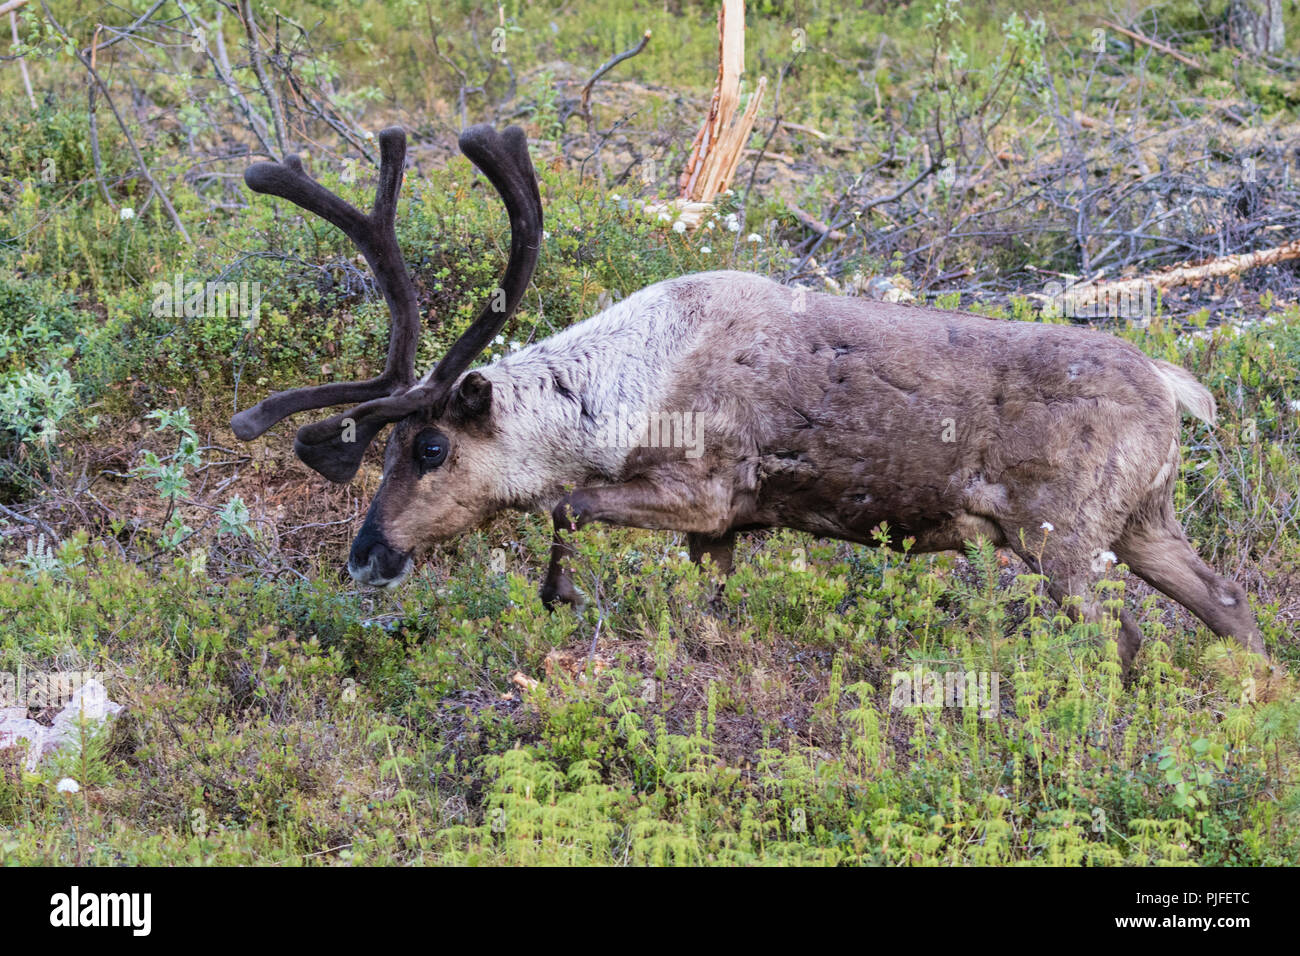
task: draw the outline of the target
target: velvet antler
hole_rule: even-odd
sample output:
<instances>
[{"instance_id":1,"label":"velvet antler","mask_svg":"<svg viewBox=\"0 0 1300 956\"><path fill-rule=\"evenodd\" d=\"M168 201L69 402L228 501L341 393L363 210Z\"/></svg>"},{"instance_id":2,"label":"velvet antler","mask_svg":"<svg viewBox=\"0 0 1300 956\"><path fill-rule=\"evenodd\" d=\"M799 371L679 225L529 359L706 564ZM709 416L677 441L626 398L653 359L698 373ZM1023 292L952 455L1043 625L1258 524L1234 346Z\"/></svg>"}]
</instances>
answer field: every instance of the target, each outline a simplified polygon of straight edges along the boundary
<instances>
[{"instance_id":1,"label":"velvet antler","mask_svg":"<svg viewBox=\"0 0 1300 956\"><path fill-rule=\"evenodd\" d=\"M304 410L357 403L353 408L323 421L303 426L295 438L295 451L304 462L330 480L347 481L357 472L367 446L384 426L421 409L440 410L456 380L499 331L518 306L536 265L542 232L541 200L523 131L513 126L499 134L487 124L468 128L460 137L460 148L488 177L506 205L511 227L511 248L505 275L484 309L419 386L414 387L414 360L419 331L418 303L395 234L394 219L405 154L405 135L399 127L389 128L380 133L381 161L380 180L372 213L365 215L306 175L297 156L288 156L283 163L258 163L246 170L245 181L253 190L287 199L342 229L365 257L388 304L391 316L390 344L385 369L380 376L363 382L333 383L278 392L232 418L232 430L244 441L255 437L285 417Z\"/></svg>"}]
</instances>

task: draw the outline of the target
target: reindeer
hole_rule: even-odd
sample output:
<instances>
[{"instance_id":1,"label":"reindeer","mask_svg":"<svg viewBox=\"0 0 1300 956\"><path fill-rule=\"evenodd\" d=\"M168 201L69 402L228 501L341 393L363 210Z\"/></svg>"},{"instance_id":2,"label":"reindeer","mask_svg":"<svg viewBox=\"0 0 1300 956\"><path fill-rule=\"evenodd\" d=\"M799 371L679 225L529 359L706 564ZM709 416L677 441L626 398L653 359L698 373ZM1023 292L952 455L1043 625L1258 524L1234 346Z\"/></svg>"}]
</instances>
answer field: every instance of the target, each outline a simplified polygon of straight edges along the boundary
<instances>
[{"instance_id":1,"label":"reindeer","mask_svg":"<svg viewBox=\"0 0 1300 956\"><path fill-rule=\"evenodd\" d=\"M591 522L685 533L693 560L709 557L723 576L731 571L736 533L780 527L868 545L883 522L894 547L912 538L912 552L951 550L981 538L1009 548L1048 580L1049 592L1073 617L1096 621L1109 612L1093 598L1092 584L1115 558L1222 634L1261 654L1265 651L1243 587L1209 568L1188 544L1171 500L1178 473L1180 412L1213 423L1214 399L1188 372L1107 334L1081 328L1016 321L807 292L756 275L726 270L687 275L647 287L577 325L478 369L467 369L519 306L536 264L543 229L540 196L522 130L466 129L459 146L499 191L509 216L512 240L504 279L475 320L429 373L416 382L414 360L420 319L417 297L396 239L394 219L406 151L401 128L380 133L381 168L373 211L366 215L310 179L295 156L251 166L244 175L250 189L287 199L342 229L366 258L392 315L385 371L371 380L280 391L232 418L235 435L249 441L294 412L331 406L355 407L298 430L294 450L307 465L334 482L353 477L371 440L390 423L381 484L351 549L347 568L358 583L391 588L409 575L417 551L462 534L507 508L551 513L555 534L541 596L546 606L582 601L568 570L571 534ZM633 433L653 415L699 424L702 443L612 440L614 420ZM1127 673L1142 637L1129 611L1121 610L1117 647Z\"/></svg>"}]
</instances>

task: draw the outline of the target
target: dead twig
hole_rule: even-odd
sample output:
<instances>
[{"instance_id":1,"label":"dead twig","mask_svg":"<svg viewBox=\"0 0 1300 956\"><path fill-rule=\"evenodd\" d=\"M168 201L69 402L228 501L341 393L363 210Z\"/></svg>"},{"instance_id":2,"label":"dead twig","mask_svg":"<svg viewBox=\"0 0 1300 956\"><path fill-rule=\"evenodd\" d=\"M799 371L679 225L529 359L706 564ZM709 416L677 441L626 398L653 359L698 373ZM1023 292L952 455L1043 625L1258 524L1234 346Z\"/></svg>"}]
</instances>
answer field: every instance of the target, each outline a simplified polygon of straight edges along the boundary
<instances>
[{"instance_id":1,"label":"dead twig","mask_svg":"<svg viewBox=\"0 0 1300 956\"><path fill-rule=\"evenodd\" d=\"M30 1L28 0L11 0L0 8L0 12L8 12L9 16L13 44L17 46L20 42L17 24L17 9ZM27 97L34 112L38 107L34 94L29 72L25 58L19 55L17 58Z\"/></svg>"},{"instance_id":2,"label":"dead twig","mask_svg":"<svg viewBox=\"0 0 1300 956\"><path fill-rule=\"evenodd\" d=\"M787 73L799 55L797 51L782 67L777 77L773 100L773 123L754 161L742 200L739 207L740 215L740 222L733 245L733 256L738 254L742 237L745 233L748 226L747 214L749 197L755 184L757 173L772 140L782 124L782 116L780 110L782 84Z\"/></svg>"},{"instance_id":3,"label":"dead twig","mask_svg":"<svg viewBox=\"0 0 1300 956\"><path fill-rule=\"evenodd\" d=\"M57 544L60 540L58 535L47 525L38 518L28 517L12 510L4 505L0 505L0 513L27 526L34 527Z\"/></svg>"},{"instance_id":4,"label":"dead twig","mask_svg":"<svg viewBox=\"0 0 1300 956\"><path fill-rule=\"evenodd\" d=\"M275 159L280 160L287 152L288 138L284 115L279 97L265 70L265 56L257 36L257 28L253 16L250 0L240 0L239 11L248 39L251 65L271 112L275 128L275 135L279 152Z\"/></svg>"},{"instance_id":5,"label":"dead twig","mask_svg":"<svg viewBox=\"0 0 1300 956\"><path fill-rule=\"evenodd\" d=\"M620 63L635 56L644 50L651 38L652 31L647 29L636 46L614 56L599 68L587 81L581 89L581 108L584 116L590 119L591 115L589 100L594 83Z\"/></svg>"},{"instance_id":6,"label":"dead twig","mask_svg":"<svg viewBox=\"0 0 1300 956\"><path fill-rule=\"evenodd\" d=\"M590 94L596 81L619 64L635 56L644 50L651 38L651 31L647 28L637 45L611 58L594 73L582 88L580 100L580 111L585 120L592 151L591 156L596 159L597 180L603 189L605 182L604 168L599 156L600 148L602 144L597 135L595 119L590 107Z\"/></svg>"},{"instance_id":7,"label":"dead twig","mask_svg":"<svg viewBox=\"0 0 1300 956\"><path fill-rule=\"evenodd\" d=\"M250 128L261 144L267 155L275 159L279 159L269 139L265 121L252 107L234 79L225 51L221 20L223 9L219 4L216 9L216 23L211 29L214 37L214 43L203 42L202 46L218 80L226 89L229 96L243 114ZM197 32L201 27L182 3L177 0L177 6L193 31Z\"/></svg>"}]
</instances>

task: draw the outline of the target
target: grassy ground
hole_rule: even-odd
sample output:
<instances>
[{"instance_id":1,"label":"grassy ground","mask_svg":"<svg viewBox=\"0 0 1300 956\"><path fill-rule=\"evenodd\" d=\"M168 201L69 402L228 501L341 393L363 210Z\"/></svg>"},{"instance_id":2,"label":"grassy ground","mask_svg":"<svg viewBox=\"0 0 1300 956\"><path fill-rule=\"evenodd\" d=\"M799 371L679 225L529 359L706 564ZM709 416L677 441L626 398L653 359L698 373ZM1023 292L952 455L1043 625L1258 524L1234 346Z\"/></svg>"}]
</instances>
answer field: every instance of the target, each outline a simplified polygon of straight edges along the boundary
<instances>
[{"instance_id":1,"label":"grassy ground","mask_svg":"<svg viewBox=\"0 0 1300 956\"><path fill-rule=\"evenodd\" d=\"M6 155L0 159L0 502L23 519L0 515L0 670L99 670L124 715L29 774L16 751L0 751L0 861L8 863L454 863L1293 864L1300 855L1300 706L1292 673L1300 653L1300 313L1293 270L1204 290L1204 305L1161 303L1148 328L1112 327L1152 355L1185 365L1214 391L1222 416L1216 429L1186 422L1178 507L1200 553L1247 586L1277 673L1218 640L1181 609L1116 568L1101 595L1137 607L1147 639L1132 686L1123 685L1109 636L1065 618L1016 559L989 549L918 558L782 533L745 538L720 599L677 535L593 528L581 532L575 579L592 600L583 612L545 613L536 596L550 531L540 518L510 515L430 556L397 594L359 592L338 571L379 474L377 451L350 487L329 487L292 458L287 424L245 447L227 429L228 414L272 388L376 371L387 318L342 238L266 200L227 210L187 176L196 144L224 142L183 109L188 79L159 71L140 83L128 121L194 240L186 245L134 173L130 148L99 105L106 197L87 143L84 74L52 45L28 56L42 98L33 112L10 65L0 77ZM298 22L317 22L321 61L358 124L407 123L416 142L398 229L431 323L419 364L433 362L496 280L506 242L501 214L450 150L465 84L468 118L524 122L535 144L549 233L535 284L495 350L546 336L640 286L681 272L733 266L783 276L807 237L786 202L828 214L845 180L866 164L880 196L915 177L920 159L883 163L885 128L923 140L936 109L969 120L1001 66L1008 13L992 5L840 11L837 4L751 3L751 68L776 78L798 27L812 50L782 80L785 119L857 147L839 150L814 136L773 139L774 165L720 211L743 211L761 241L735 243L723 225L688 236L640 218L626 197L666 187L706 103L715 57L712 5L603 3L529 4L507 9L509 74L480 53L497 18L462 5L288 5ZM956 219L941 188L904 210L885 208L841 246L837 275L904 273L918 284L966 265L1005 279L997 294L931 285L940 305L1045 321L1017 278L1025 266L1071 271L1067 239L947 240L937 258L882 259L877 237L896 229L898 250L921 248ZM1209 102L1249 103L1271 142L1293 138L1297 77L1234 61L1207 38L1188 42L1206 73L1144 72L1142 109L1166 162L1198 169ZM643 147L659 177L601 185L559 124L564 102L597 64L651 27L655 40L595 97L603 124L628 113L668 134L609 151L610 179ZM263 282L263 313L255 330L238 317L156 315L153 284L175 277ZM1087 106L1088 72L1063 69L1066 52L1086 49L1098 6L1048 16L1041 39L1067 105ZM985 674L989 695L963 708L900 699L897 674ZM1028 127L1043 107L1032 64L1007 76L1005 128ZM946 96L930 52L935 34L968 53L969 103ZM348 178L338 144L318 148L320 179L362 204L370 184ZM61 24L86 42L103 10L70 2ZM1195 34L1198 8L1175 4L1165 22ZM1114 107L1134 111L1139 90L1115 83ZM1117 77L1138 69L1132 51L1114 54ZM1032 189L1025 170L1006 169L1006 188ZM47 43L33 17L23 35Z\"/></svg>"}]
</instances>

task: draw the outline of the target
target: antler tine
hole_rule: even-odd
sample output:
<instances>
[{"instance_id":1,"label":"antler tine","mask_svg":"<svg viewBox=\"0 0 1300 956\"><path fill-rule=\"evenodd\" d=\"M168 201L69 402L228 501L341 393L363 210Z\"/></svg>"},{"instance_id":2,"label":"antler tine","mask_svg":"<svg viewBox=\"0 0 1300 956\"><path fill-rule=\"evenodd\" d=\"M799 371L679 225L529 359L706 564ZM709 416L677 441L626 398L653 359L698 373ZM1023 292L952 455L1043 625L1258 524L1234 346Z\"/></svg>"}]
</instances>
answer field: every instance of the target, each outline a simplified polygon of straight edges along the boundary
<instances>
[{"instance_id":1,"label":"antler tine","mask_svg":"<svg viewBox=\"0 0 1300 956\"><path fill-rule=\"evenodd\" d=\"M536 176L528 152L526 136L519 127L509 127L500 135L488 124L468 128L460 137L460 148L488 178L501 196L509 215L511 230L511 247L507 269L500 286L501 296L494 294L471 325L456 341L435 368L422 388L445 392L501 329L518 307L536 266L542 235L542 211Z\"/></svg>"},{"instance_id":2,"label":"antler tine","mask_svg":"<svg viewBox=\"0 0 1300 956\"><path fill-rule=\"evenodd\" d=\"M503 199L511 224L511 250L501 287L422 384L401 394L374 399L324 421L302 426L295 439L295 451L303 461L332 481L346 481L356 473L367 446L384 426L422 408L438 413L454 382L503 326L520 303L536 266L542 235L542 212L539 191L523 131L513 126L500 133L486 124L467 129L460 138L461 149L487 176Z\"/></svg>"},{"instance_id":3,"label":"antler tine","mask_svg":"<svg viewBox=\"0 0 1300 956\"><path fill-rule=\"evenodd\" d=\"M383 374L361 382L333 383L278 392L232 418L231 427L241 440L253 439L284 418L303 410L363 402L406 390L415 379L414 361L419 331L418 300L396 238L395 213L404 167L406 139L401 127L389 127L379 134L381 160L380 175L372 212L368 216L315 181L304 170L297 155L288 155L282 163L257 163L245 170L245 183L254 191L284 198L341 229L364 256L388 305L391 321L389 349Z\"/></svg>"}]
</instances>

